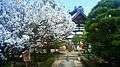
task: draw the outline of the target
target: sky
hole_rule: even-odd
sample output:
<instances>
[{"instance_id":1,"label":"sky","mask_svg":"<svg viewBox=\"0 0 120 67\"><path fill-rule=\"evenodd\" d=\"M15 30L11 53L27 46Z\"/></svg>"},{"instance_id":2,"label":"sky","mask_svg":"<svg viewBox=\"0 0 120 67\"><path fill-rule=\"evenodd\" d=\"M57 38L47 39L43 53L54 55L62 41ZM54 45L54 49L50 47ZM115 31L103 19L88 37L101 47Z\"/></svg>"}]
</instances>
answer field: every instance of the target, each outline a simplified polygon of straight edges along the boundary
<instances>
[{"instance_id":1,"label":"sky","mask_svg":"<svg viewBox=\"0 0 120 67\"><path fill-rule=\"evenodd\" d=\"M91 10L100 0L55 0L58 4L59 2L63 4L65 6L65 10L70 10L71 11L75 8L73 7L77 6L75 7L82 6L84 10L84 12L87 16L88 14Z\"/></svg>"}]
</instances>

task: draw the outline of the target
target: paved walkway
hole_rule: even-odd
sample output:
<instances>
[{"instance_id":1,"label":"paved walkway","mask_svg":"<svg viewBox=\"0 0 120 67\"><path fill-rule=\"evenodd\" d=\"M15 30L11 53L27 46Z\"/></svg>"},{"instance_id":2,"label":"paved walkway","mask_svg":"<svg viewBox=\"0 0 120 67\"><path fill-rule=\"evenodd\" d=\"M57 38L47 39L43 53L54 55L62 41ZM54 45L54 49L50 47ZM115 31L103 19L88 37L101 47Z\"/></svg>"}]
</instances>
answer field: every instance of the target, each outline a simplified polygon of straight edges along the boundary
<instances>
[{"instance_id":1,"label":"paved walkway","mask_svg":"<svg viewBox=\"0 0 120 67\"><path fill-rule=\"evenodd\" d=\"M62 55L60 55L60 57L53 63L52 67L86 67L79 61L81 60L78 60L77 52L72 51L74 52L69 52L65 51L60 53L62 53Z\"/></svg>"}]
</instances>

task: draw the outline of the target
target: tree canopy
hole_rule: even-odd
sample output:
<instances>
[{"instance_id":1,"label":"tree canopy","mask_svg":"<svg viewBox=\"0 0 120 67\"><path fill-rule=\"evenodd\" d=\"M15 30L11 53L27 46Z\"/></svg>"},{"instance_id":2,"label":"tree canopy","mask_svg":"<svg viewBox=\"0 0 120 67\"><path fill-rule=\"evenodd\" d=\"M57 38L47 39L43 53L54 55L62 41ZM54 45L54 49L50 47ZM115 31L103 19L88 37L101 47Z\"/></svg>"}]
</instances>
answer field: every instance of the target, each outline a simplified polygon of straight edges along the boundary
<instances>
[{"instance_id":1,"label":"tree canopy","mask_svg":"<svg viewBox=\"0 0 120 67\"><path fill-rule=\"evenodd\" d=\"M47 35L48 37L49 35L54 37L54 40L62 40L68 32L72 31L75 25L73 21L72 23L71 17L68 12L63 11L63 7L58 4L57 4L52 0L0 0L0 45L4 46L4 43L10 43L8 44L10 45L6 44L7 46L11 46L11 45L16 48L24 49L26 45L30 47L28 48L35 47L40 47L46 44L43 44L50 41L48 40L52 41L52 37L51 39L47 39ZM2 52L0 55L0 57L3 56L4 56L5 50L2 50L0 49L0 52ZM39 44L36 43L39 41Z\"/></svg>"},{"instance_id":2,"label":"tree canopy","mask_svg":"<svg viewBox=\"0 0 120 67\"><path fill-rule=\"evenodd\" d=\"M94 50L92 50L94 54L100 57L107 58L115 57L119 57L120 51L120 50L118 50L120 47L120 38L119 40L120 36L120 0L101 0L91 11L88 16L86 23L86 27L85 28L87 32L86 35L86 42L91 43L93 45L92 48Z\"/></svg>"}]
</instances>

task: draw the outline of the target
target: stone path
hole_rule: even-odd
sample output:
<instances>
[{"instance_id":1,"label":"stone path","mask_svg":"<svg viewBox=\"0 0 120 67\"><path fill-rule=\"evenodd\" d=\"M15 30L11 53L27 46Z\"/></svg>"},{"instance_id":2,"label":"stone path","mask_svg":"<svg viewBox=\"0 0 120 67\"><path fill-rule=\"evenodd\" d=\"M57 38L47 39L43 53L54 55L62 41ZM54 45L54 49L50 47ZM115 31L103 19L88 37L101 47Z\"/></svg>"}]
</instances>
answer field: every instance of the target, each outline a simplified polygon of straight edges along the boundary
<instances>
[{"instance_id":1,"label":"stone path","mask_svg":"<svg viewBox=\"0 0 120 67\"><path fill-rule=\"evenodd\" d=\"M79 61L81 60L78 60L77 52L70 52L64 51L66 52L60 52L63 54L61 55L60 56L53 64L52 67L86 67L82 64L83 63Z\"/></svg>"}]
</instances>

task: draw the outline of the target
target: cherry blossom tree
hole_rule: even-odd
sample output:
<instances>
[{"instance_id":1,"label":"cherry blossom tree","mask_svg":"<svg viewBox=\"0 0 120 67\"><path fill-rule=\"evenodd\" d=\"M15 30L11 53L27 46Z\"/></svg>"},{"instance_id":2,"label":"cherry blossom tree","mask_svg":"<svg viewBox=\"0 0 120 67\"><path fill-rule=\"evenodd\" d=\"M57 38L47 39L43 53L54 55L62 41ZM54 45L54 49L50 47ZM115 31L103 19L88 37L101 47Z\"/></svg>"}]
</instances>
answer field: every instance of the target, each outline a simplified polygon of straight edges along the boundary
<instances>
[{"instance_id":1,"label":"cherry blossom tree","mask_svg":"<svg viewBox=\"0 0 120 67\"><path fill-rule=\"evenodd\" d=\"M35 38L38 38L35 40L39 40L38 39L42 42L40 42L41 44L39 46L43 45L44 41L42 40L47 36L52 35L56 38L54 39L62 40L68 32L72 31L75 26L74 22L72 22L71 17L67 12L63 11L61 10L63 10L61 6L57 6L54 2L55 1L47 0L46 1L44 0L42 2L37 0L38 1L35 1L26 8L28 12L27 13L27 19L30 19L28 20L29 22L29 27L30 31L28 32L31 32ZM32 39L34 39L33 37Z\"/></svg>"},{"instance_id":2,"label":"cherry blossom tree","mask_svg":"<svg viewBox=\"0 0 120 67\"><path fill-rule=\"evenodd\" d=\"M6 42L7 47L5 47L5 49L0 50L0 52L3 51L5 51L10 47L9 51L11 51L11 48L17 48L21 49L25 47L28 43L30 47L35 46L42 46L46 43L49 43L46 40L47 37L53 35L55 40L62 40L68 33L69 32L73 30L75 26L74 22L72 22L71 17L67 12L63 11L63 10L62 6L58 6L53 0L0 0L0 44L1 44L0 48L5 45ZM36 44L36 43L39 39L39 44ZM0 56L4 56L2 55L4 54L0 53Z\"/></svg>"},{"instance_id":3,"label":"cherry blossom tree","mask_svg":"<svg viewBox=\"0 0 120 67\"><path fill-rule=\"evenodd\" d=\"M0 0L0 55L2 58L3 60L4 54L5 53L11 53L12 49L14 48L18 48L20 50L22 48L24 48L26 42L29 41L29 36L23 33L25 29L24 29L26 24L27 24L24 20L24 18L25 12L23 7L21 3L16 0ZM10 52L5 52L8 51Z\"/></svg>"}]
</instances>

